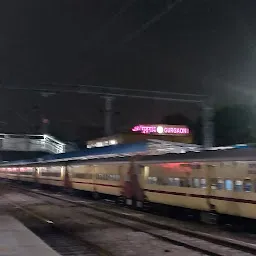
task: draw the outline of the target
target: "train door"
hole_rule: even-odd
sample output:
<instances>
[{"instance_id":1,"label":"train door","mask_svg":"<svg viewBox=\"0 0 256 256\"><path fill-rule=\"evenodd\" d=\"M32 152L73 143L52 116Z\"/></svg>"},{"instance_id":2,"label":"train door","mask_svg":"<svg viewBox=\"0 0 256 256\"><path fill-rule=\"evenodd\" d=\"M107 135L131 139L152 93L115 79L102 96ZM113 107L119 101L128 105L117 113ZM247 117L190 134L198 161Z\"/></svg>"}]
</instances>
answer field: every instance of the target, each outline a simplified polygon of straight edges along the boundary
<instances>
[{"instance_id":1,"label":"train door","mask_svg":"<svg viewBox=\"0 0 256 256\"><path fill-rule=\"evenodd\" d=\"M33 169L34 177L34 181L35 185L38 185L39 183L39 167L34 167Z\"/></svg>"},{"instance_id":2,"label":"train door","mask_svg":"<svg viewBox=\"0 0 256 256\"><path fill-rule=\"evenodd\" d=\"M137 206L138 207L142 207L144 199L144 190L143 192L144 184L144 174L145 176L144 166L139 165L137 162L133 160L130 164L128 174L128 178L126 184L126 191L128 192L127 197L132 201L128 201L130 205L130 203Z\"/></svg>"},{"instance_id":3,"label":"train door","mask_svg":"<svg viewBox=\"0 0 256 256\"><path fill-rule=\"evenodd\" d=\"M216 187L216 172L217 166L212 164L209 164L207 167L206 180L207 178L207 195L208 201L207 201L209 208L210 211L214 211L216 210L215 203L212 199L212 194L213 196L215 195Z\"/></svg>"},{"instance_id":4,"label":"train door","mask_svg":"<svg viewBox=\"0 0 256 256\"><path fill-rule=\"evenodd\" d=\"M34 167L34 182L37 183L38 182L39 174L39 168L38 167Z\"/></svg>"},{"instance_id":5,"label":"train door","mask_svg":"<svg viewBox=\"0 0 256 256\"><path fill-rule=\"evenodd\" d=\"M143 189L145 185L145 172L146 174L145 170L147 167L143 165L137 165L136 172L137 172L137 176L140 188L142 188Z\"/></svg>"},{"instance_id":6,"label":"train door","mask_svg":"<svg viewBox=\"0 0 256 256\"><path fill-rule=\"evenodd\" d=\"M23 182L21 181L20 172L20 168L15 167L14 169L13 167L15 175L18 182L19 183Z\"/></svg>"},{"instance_id":7,"label":"train door","mask_svg":"<svg viewBox=\"0 0 256 256\"><path fill-rule=\"evenodd\" d=\"M140 208L144 207L143 206L144 198L144 189L146 180L146 176L148 176L148 167L143 165L138 164L135 168L136 169L137 179L138 183L136 193L136 201L137 199L136 206Z\"/></svg>"},{"instance_id":8,"label":"train door","mask_svg":"<svg viewBox=\"0 0 256 256\"><path fill-rule=\"evenodd\" d=\"M118 167L119 183L120 191L119 195L116 200L116 203L122 205L126 204L126 183L129 179L128 175L127 164L120 164Z\"/></svg>"},{"instance_id":9,"label":"train door","mask_svg":"<svg viewBox=\"0 0 256 256\"><path fill-rule=\"evenodd\" d=\"M61 177L64 182L64 186L65 190L68 190L66 191L71 192L72 188L72 180L71 176L72 176L71 172L71 168L69 166L65 165L61 167Z\"/></svg>"},{"instance_id":10,"label":"train door","mask_svg":"<svg viewBox=\"0 0 256 256\"><path fill-rule=\"evenodd\" d=\"M213 164L208 164L205 166L206 176L206 200L208 211L209 212L203 211L201 213L201 220L206 223L210 224L214 224L217 222L217 218L216 207L215 202L213 198L215 194L216 188L216 170L217 166Z\"/></svg>"},{"instance_id":11,"label":"train door","mask_svg":"<svg viewBox=\"0 0 256 256\"><path fill-rule=\"evenodd\" d=\"M131 165L130 163L126 165L125 166L125 167L119 169L120 174L121 192L121 197L120 201L127 205L132 205L132 198L133 194L132 190L131 173Z\"/></svg>"},{"instance_id":12,"label":"train door","mask_svg":"<svg viewBox=\"0 0 256 256\"><path fill-rule=\"evenodd\" d=\"M118 168L119 181L120 191L120 197L123 197L124 191L123 192L124 186L124 185L127 173L126 175L126 168L124 167L127 167L123 165L119 165Z\"/></svg>"},{"instance_id":13,"label":"train door","mask_svg":"<svg viewBox=\"0 0 256 256\"><path fill-rule=\"evenodd\" d=\"M100 169L101 167L96 165L92 165L91 168L92 168L92 172L93 176L92 175L93 181L92 179L93 184L92 191L92 197L96 200L97 200L101 197L100 196L97 190L97 178L98 178L100 173Z\"/></svg>"}]
</instances>

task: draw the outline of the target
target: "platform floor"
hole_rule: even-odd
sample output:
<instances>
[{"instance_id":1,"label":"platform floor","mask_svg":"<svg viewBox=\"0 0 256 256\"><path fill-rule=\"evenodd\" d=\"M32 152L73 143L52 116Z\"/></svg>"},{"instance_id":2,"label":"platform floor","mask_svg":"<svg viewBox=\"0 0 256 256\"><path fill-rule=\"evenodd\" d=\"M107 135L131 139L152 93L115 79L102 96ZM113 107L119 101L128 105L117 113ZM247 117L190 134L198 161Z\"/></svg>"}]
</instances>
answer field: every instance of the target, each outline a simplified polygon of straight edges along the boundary
<instances>
[{"instance_id":1,"label":"platform floor","mask_svg":"<svg viewBox=\"0 0 256 256\"><path fill-rule=\"evenodd\" d=\"M59 254L52 249L33 233L28 229L24 225L14 218L10 216L5 215L0 217L0 256L59 256Z\"/></svg>"}]
</instances>

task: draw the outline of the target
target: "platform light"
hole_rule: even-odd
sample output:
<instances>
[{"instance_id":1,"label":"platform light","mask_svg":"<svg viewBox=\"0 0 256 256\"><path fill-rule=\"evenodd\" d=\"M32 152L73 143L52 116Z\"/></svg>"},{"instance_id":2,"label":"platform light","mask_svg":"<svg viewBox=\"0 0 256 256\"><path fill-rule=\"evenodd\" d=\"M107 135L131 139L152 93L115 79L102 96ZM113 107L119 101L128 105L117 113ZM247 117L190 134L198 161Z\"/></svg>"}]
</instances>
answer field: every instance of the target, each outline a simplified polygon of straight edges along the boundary
<instances>
[{"instance_id":1,"label":"platform light","mask_svg":"<svg viewBox=\"0 0 256 256\"><path fill-rule=\"evenodd\" d=\"M101 142L97 142L96 145L96 147L102 147L103 145L103 143Z\"/></svg>"},{"instance_id":2,"label":"platform light","mask_svg":"<svg viewBox=\"0 0 256 256\"><path fill-rule=\"evenodd\" d=\"M116 145L117 143L117 141L115 140L110 140L109 144L110 142L110 145Z\"/></svg>"}]
</instances>

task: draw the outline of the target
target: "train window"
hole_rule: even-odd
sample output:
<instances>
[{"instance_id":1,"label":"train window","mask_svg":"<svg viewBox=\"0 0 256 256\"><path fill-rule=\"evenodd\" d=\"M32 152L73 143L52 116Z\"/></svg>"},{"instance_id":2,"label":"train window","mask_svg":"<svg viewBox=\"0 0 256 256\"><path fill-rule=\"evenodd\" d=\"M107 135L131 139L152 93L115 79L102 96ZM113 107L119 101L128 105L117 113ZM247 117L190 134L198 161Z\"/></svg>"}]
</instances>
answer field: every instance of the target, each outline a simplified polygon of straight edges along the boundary
<instances>
[{"instance_id":1,"label":"train window","mask_svg":"<svg viewBox=\"0 0 256 256\"><path fill-rule=\"evenodd\" d=\"M192 186L195 188L199 188L200 186L200 182L198 178L193 178Z\"/></svg>"},{"instance_id":2,"label":"train window","mask_svg":"<svg viewBox=\"0 0 256 256\"><path fill-rule=\"evenodd\" d=\"M194 163L189 166L184 166L187 167L191 167L192 169L199 170L201 169L201 165L197 163Z\"/></svg>"},{"instance_id":3,"label":"train window","mask_svg":"<svg viewBox=\"0 0 256 256\"><path fill-rule=\"evenodd\" d=\"M156 184L157 182L157 177L148 177L148 184Z\"/></svg>"},{"instance_id":4,"label":"train window","mask_svg":"<svg viewBox=\"0 0 256 256\"><path fill-rule=\"evenodd\" d=\"M239 180L236 180L235 183L234 187L234 191L239 192L243 191L243 181Z\"/></svg>"},{"instance_id":5,"label":"train window","mask_svg":"<svg viewBox=\"0 0 256 256\"><path fill-rule=\"evenodd\" d=\"M108 180L116 181L120 180L120 175L116 174L109 174L108 176Z\"/></svg>"},{"instance_id":6,"label":"train window","mask_svg":"<svg viewBox=\"0 0 256 256\"><path fill-rule=\"evenodd\" d=\"M104 174L99 174L99 178L100 180L104 180Z\"/></svg>"},{"instance_id":7,"label":"train window","mask_svg":"<svg viewBox=\"0 0 256 256\"><path fill-rule=\"evenodd\" d=\"M87 173L86 176L87 179L92 179L92 173Z\"/></svg>"},{"instance_id":8,"label":"train window","mask_svg":"<svg viewBox=\"0 0 256 256\"><path fill-rule=\"evenodd\" d=\"M201 188L206 188L206 179L205 178L201 178L200 185L201 183Z\"/></svg>"},{"instance_id":9,"label":"train window","mask_svg":"<svg viewBox=\"0 0 256 256\"><path fill-rule=\"evenodd\" d=\"M200 170L201 169L201 165L199 164L197 164L196 167L196 169Z\"/></svg>"},{"instance_id":10,"label":"train window","mask_svg":"<svg viewBox=\"0 0 256 256\"><path fill-rule=\"evenodd\" d=\"M224 186L224 181L222 179L218 179L217 182L217 188L218 190L222 190Z\"/></svg>"},{"instance_id":11,"label":"train window","mask_svg":"<svg viewBox=\"0 0 256 256\"><path fill-rule=\"evenodd\" d=\"M83 179L92 179L92 174L90 173L75 173L74 177L76 178Z\"/></svg>"},{"instance_id":12,"label":"train window","mask_svg":"<svg viewBox=\"0 0 256 256\"><path fill-rule=\"evenodd\" d=\"M192 187L192 179L191 178L187 178L187 187Z\"/></svg>"},{"instance_id":13,"label":"train window","mask_svg":"<svg viewBox=\"0 0 256 256\"><path fill-rule=\"evenodd\" d=\"M84 179L85 175L84 173L76 173L75 176L75 178Z\"/></svg>"},{"instance_id":14,"label":"train window","mask_svg":"<svg viewBox=\"0 0 256 256\"><path fill-rule=\"evenodd\" d=\"M61 175L61 173L59 172L52 172L50 175L50 176L55 177L60 177Z\"/></svg>"},{"instance_id":15,"label":"train window","mask_svg":"<svg viewBox=\"0 0 256 256\"><path fill-rule=\"evenodd\" d=\"M168 185L171 186L180 186L180 179L179 178L175 178L172 177L168 178Z\"/></svg>"},{"instance_id":16,"label":"train window","mask_svg":"<svg viewBox=\"0 0 256 256\"><path fill-rule=\"evenodd\" d=\"M251 180L247 179L245 181L244 179L244 184L243 188L244 186L244 191L247 192L251 192L252 190L252 184Z\"/></svg>"},{"instance_id":17,"label":"train window","mask_svg":"<svg viewBox=\"0 0 256 256\"><path fill-rule=\"evenodd\" d=\"M180 181L180 187L188 187L188 179L186 178L181 178Z\"/></svg>"},{"instance_id":18,"label":"train window","mask_svg":"<svg viewBox=\"0 0 256 256\"><path fill-rule=\"evenodd\" d=\"M233 189L233 181L228 179L226 180L225 181L225 190L230 191L234 190Z\"/></svg>"},{"instance_id":19,"label":"train window","mask_svg":"<svg viewBox=\"0 0 256 256\"><path fill-rule=\"evenodd\" d=\"M170 186L174 186L174 178L168 178L168 185Z\"/></svg>"},{"instance_id":20,"label":"train window","mask_svg":"<svg viewBox=\"0 0 256 256\"><path fill-rule=\"evenodd\" d=\"M180 179L178 178L174 178L174 186L180 186Z\"/></svg>"},{"instance_id":21,"label":"train window","mask_svg":"<svg viewBox=\"0 0 256 256\"><path fill-rule=\"evenodd\" d=\"M216 190L217 188L217 179L216 178L212 178L211 181L211 188L212 190Z\"/></svg>"},{"instance_id":22,"label":"train window","mask_svg":"<svg viewBox=\"0 0 256 256\"><path fill-rule=\"evenodd\" d=\"M163 177L158 177L157 180L157 184L160 185L165 185L165 181Z\"/></svg>"},{"instance_id":23,"label":"train window","mask_svg":"<svg viewBox=\"0 0 256 256\"><path fill-rule=\"evenodd\" d=\"M59 172L43 172L42 171L41 176L50 177L60 177L61 175L61 173Z\"/></svg>"}]
</instances>

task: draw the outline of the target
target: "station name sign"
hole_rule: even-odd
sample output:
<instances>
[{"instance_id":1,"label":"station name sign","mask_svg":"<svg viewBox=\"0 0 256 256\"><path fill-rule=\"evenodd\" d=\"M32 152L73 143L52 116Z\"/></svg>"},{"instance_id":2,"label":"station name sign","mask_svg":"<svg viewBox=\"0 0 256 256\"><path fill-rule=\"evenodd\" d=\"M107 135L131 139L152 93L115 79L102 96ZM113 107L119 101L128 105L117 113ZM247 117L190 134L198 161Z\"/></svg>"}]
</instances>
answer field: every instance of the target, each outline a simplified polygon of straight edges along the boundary
<instances>
[{"instance_id":1,"label":"station name sign","mask_svg":"<svg viewBox=\"0 0 256 256\"><path fill-rule=\"evenodd\" d=\"M189 128L185 127L187 126L168 125L137 125L132 128L132 132L135 132L145 134L150 134L167 135L185 135L190 133Z\"/></svg>"}]
</instances>

